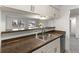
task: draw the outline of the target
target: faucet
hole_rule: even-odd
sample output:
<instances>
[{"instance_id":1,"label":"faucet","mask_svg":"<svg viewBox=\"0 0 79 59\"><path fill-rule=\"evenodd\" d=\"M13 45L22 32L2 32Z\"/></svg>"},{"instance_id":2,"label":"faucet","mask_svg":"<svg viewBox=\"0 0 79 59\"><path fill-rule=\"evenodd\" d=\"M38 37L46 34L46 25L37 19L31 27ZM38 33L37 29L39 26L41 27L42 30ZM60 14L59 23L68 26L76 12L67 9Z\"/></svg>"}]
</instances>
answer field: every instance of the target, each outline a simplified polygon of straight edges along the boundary
<instances>
[{"instance_id":1,"label":"faucet","mask_svg":"<svg viewBox=\"0 0 79 59\"><path fill-rule=\"evenodd\" d=\"M41 33L42 40L46 39L45 38L45 28L41 28L42 35ZM35 37L36 39L40 39L38 35L38 32L36 30Z\"/></svg>"},{"instance_id":2,"label":"faucet","mask_svg":"<svg viewBox=\"0 0 79 59\"><path fill-rule=\"evenodd\" d=\"M35 38L38 39L40 39L38 37L38 33L36 31Z\"/></svg>"},{"instance_id":3,"label":"faucet","mask_svg":"<svg viewBox=\"0 0 79 59\"><path fill-rule=\"evenodd\" d=\"M42 37L44 41L45 38L45 28L43 26L42 31Z\"/></svg>"}]
</instances>

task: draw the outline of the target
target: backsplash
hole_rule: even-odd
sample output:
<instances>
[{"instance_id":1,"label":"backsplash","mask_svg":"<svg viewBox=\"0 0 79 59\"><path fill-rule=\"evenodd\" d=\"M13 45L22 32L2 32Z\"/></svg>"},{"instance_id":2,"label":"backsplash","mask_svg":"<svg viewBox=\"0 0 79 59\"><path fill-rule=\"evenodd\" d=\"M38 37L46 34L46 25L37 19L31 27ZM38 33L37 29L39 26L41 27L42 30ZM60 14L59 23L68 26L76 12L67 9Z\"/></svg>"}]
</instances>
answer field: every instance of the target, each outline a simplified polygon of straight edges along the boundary
<instances>
[{"instance_id":1,"label":"backsplash","mask_svg":"<svg viewBox=\"0 0 79 59\"><path fill-rule=\"evenodd\" d=\"M2 15L2 21L1 19L2 25L3 27L1 28L3 28L2 31L6 31L8 29L13 29L20 28L18 29L31 27L33 26L34 27L39 27L39 24L40 20L38 19L33 19L25 17L23 15L16 13L8 12L4 12L3 10ZM48 27L48 21L42 21L42 22L44 25L44 27Z\"/></svg>"}]
</instances>

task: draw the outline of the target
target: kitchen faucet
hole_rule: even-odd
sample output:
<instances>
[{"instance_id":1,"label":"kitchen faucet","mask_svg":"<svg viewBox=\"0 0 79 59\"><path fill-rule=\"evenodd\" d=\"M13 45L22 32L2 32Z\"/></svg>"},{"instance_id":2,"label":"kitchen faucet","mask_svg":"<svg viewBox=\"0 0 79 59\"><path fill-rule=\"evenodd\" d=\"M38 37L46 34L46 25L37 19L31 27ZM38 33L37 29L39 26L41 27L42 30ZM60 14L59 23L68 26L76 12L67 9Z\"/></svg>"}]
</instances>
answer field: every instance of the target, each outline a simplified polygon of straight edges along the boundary
<instances>
[{"instance_id":1,"label":"kitchen faucet","mask_svg":"<svg viewBox=\"0 0 79 59\"><path fill-rule=\"evenodd\" d=\"M41 35L43 41L45 38L45 28L44 27L42 28L41 29L42 34ZM40 39L38 33L39 32L36 32L35 37L36 39Z\"/></svg>"},{"instance_id":2,"label":"kitchen faucet","mask_svg":"<svg viewBox=\"0 0 79 59\"><path fill-rule=\"evenodd\" d=\"M45 38L45 28L43 26L42 31L42 37L44 41Z\"/></svg>"}]
</instances>

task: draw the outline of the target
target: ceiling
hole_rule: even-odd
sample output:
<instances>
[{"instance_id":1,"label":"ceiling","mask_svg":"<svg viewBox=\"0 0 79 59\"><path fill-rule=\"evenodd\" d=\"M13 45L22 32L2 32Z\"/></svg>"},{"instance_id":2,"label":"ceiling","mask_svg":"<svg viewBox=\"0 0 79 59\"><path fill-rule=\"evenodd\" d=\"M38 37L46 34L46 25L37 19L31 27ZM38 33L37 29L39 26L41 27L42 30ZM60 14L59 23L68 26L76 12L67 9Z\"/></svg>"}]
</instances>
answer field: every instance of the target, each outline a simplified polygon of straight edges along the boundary
<instances>
[{"instance_id":1,"label":"ceiling","mask_svg":"<svg viewBox=\"0 0 79 59\"><path fill-rule=\"evenodd\" d=\"M55 8L59 9L64 5L50 5Z\"/></svg>"}]
</instances>

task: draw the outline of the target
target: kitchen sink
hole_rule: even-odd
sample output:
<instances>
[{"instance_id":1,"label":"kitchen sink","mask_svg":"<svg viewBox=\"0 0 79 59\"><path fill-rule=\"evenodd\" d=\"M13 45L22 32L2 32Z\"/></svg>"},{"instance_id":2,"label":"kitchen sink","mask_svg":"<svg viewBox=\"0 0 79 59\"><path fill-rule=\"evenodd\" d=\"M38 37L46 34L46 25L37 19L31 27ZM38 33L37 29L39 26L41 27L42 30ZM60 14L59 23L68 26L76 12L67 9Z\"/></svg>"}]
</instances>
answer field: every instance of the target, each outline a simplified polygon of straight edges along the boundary
<instances>
[{"instance_id":1,"label":"kitchen sink","mask_svg":"<svg viewBox=\"0 0 79 59\"><path fill-rule=\"evenodd\" d=\"M37 34L37 38L35 38L41 40L45 42L52 39L52 38L56 36L53 34L47 34L41 35L42 34L38 35Z\"/></svg>"}]
</instances>

